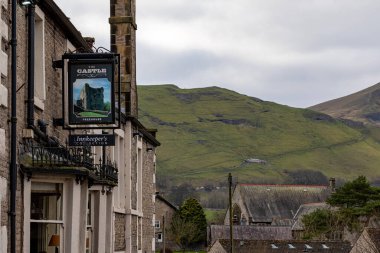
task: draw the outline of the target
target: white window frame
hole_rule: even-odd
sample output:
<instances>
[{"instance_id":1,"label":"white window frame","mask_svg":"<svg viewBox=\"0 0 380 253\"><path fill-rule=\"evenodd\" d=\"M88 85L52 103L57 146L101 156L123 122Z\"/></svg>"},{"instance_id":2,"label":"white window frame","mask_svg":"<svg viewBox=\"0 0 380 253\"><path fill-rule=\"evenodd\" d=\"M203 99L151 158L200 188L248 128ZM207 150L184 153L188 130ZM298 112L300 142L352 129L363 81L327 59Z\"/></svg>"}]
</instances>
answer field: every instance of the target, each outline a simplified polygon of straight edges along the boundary
<instances>
[{"instance_id":1,"label":"white window frame","mask_svg":"<svg viewBox=\"0 0 380 253\"><path fill-rule=\"evenodd\" d=\"M155 228L160 228L161 227L160 224L160 220L155 220Z\"/></svg>"},{"instance_id":2,"label":"white window frame","mask_svg":"<svg viewBox=\"0 0 380 253\"><path fill-rule=\"evenodd\" d=\"M46 99L45 73L45 16L42 10L36 5L35 12L35 34L34 38L35 48L34 73L34 102L35 106L44 111L44 102Z\"/></svg>"},{"instance_id":3,"label":"white window frame","mask_svg":"<svg viewBox=\"0 0 380 253\"><path fill-rule=\"evenodd\" d=\"M141 213L142 213L142 188L143 160L143 149L142 138L140 137L138 137L137 142L137 153L136 151L137 159L137 180L136 184L137 194L137 211Z\"/></svg>"},{"instance_id":4,"label":"white window frame","mask_svg":"<svg viewBox=\"0 0 380 253\"><path fill-rule=\"evenodd\" d=\"M163 242L163 233L159 232L161 233L157 233L157 242Z\"/></svg>"},{"instance_id":5,"label":"white window frame","mask_svg":"<svg viewBox=\"0 0 380 253\"><path fill-rule=\"evenodd\" d=\"M67 200L66 191L67 186L65 181L63 180L36 179L30 180L25 179L24 184L24 244L23 242L24 252L30 252L30 227L32 222L55 224L60 224L60 249L59 247L60 252L64 252L64 247L65 243L64 236L64 227L66 218L65 216L66 204ZM61 220L37 220L31 219L31 202L32 186L31 188L33 182L38 183L45 183L62 184L62 215Z\"/></svg>"}]
</instances>

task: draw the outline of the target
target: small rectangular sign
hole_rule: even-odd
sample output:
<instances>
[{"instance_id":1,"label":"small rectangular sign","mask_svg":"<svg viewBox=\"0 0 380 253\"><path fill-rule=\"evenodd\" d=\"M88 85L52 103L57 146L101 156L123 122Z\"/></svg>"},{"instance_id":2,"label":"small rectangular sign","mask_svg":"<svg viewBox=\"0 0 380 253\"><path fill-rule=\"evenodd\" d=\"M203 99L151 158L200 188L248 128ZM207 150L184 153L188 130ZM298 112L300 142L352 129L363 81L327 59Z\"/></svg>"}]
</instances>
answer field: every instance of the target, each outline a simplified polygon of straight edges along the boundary
<instances>
[{"instance_id":1,"label":"small rectangular sign","mask_svg":"<svg viewBox=\"0 0 380 253\"><path fill-rule=\"evenodd\" d=\"M104 134L102 135L69 135L69 146L114 146L115 144L115 136L111 134Z\"/></svg>"}]
</instances>

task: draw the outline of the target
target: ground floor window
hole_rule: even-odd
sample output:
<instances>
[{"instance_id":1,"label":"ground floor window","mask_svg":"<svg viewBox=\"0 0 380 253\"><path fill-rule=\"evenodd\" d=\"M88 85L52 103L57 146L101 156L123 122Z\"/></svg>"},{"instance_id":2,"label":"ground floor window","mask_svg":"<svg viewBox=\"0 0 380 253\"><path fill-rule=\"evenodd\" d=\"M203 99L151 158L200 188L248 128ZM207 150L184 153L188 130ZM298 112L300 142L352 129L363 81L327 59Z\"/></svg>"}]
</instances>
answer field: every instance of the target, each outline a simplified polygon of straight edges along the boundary
<instances>
[{"instance_id":1,"label":"ground floor window","mask_svg":"<svg viewBox=\"0 0 380 253\"><path fill-rule=\"evenodd\" d=\"M162 233L157 233L156 236L156 241L158 242L162 242L163 240L163 238Z\"/></svg>"},{"instance_id":2,"label":"ground floor window","mask_svg":"<svg viewBox=\"0 0 380 253\"><path fill-rule=\"evenodd\" d=\"M59 183L31 182L30 228L30 253L59 253L63 244L63 219L62 215L63 205L63 184Z\"/></svg>"}]
</instances>

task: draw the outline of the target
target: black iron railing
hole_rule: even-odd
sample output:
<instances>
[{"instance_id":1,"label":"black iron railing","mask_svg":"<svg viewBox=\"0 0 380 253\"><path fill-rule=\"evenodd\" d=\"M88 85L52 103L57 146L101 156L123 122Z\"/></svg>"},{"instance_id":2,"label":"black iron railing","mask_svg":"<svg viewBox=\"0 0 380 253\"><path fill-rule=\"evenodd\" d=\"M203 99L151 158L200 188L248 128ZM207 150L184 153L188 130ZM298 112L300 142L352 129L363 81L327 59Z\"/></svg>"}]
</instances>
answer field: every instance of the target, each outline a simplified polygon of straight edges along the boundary
<instances>
[{"instance_id":1,"label":"black iron railing","mask_svg":"<svg viewBox=\"0 0 380 253\"><path fill-rule=\"evenodd\" d=\"M118 171L116 167L117 166L112 165L102 164L96 164L95 166L94 164L95 170L95 174L99 179L104 180L110 181L117 182L118 178Z\"/></svg>"},{"instance_id":2,"label":"black iron railing","mask_svg":"<svg viewBox=\"0 0 380 253\"><path fill-rule=\"evenodd\" d=\"M109 158L103 161L99 158L99 164L95 163L94 155L91 151L91 147L83 146L85 147L63 147L65 146L51 147L37 146L30 143L25 143L21 145L20 154L31 156L31 162L26 162L34 168L50 168L71 167L80 167L88 169L94 177L95 183L98 181L104 182L105 181L110 181L113 183L117 183L118 179L118 171L116 163L112 163Z\"/></svg>"},{"instance_id":3,"label":"black iron railing","mask_svg":"<svg viewBox=\"0 0 380 253\"><path fill-rule=\"evenodd\" d=\"M63 147L50 147L32 146L31 155L32 153L32 166L39 166L41 165L46 166L80 166L85 167L92 170L93 164L93 155L89 149L85 147L82 148L72 147L67 148Z\"/></svg>"}]
</instances>

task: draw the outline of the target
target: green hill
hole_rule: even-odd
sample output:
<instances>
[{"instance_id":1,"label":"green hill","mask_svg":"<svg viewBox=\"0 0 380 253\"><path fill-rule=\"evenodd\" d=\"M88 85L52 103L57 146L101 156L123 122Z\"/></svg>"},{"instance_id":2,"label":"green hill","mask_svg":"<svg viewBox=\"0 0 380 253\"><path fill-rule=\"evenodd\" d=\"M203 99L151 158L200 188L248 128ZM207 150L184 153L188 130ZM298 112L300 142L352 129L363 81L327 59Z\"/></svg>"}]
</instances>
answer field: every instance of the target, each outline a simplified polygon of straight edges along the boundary
<instances>
[{"instance_id":1,"label":"green hill","mask_svg":"<svg viewBox=\"0 0 380 253\"><path fill-rule=\"evenodd\" d=\"M344 180L351 179L361 174L365 175L372 179L379 177L380 151L380 144L373 136L375 135L365 127L360 125L351 126L324 114L307 109L299 109L264 101L228 90L216 87L193 89L181 89L173 85L156 85L152 86L139 86L139 118L147 127L159 129L157 137L162 145L158 150L157 172L158 178L173 186L186 182L198 187L226 181L228 172L232 172L239 182L287 182L289 174L296 171L319 171L328 177L333 176Z\"/></svg>"}]
</instances>

